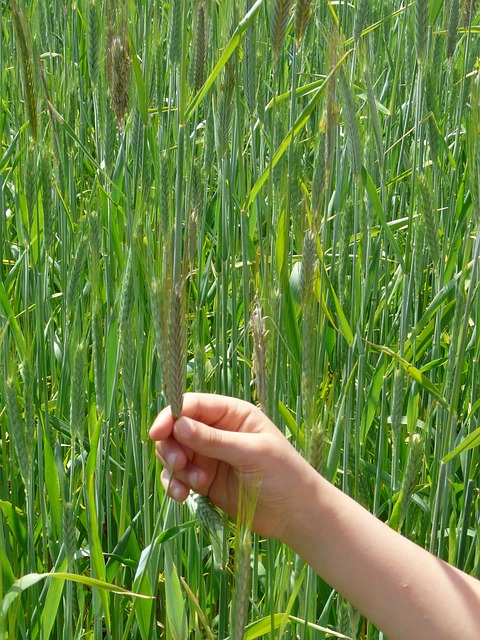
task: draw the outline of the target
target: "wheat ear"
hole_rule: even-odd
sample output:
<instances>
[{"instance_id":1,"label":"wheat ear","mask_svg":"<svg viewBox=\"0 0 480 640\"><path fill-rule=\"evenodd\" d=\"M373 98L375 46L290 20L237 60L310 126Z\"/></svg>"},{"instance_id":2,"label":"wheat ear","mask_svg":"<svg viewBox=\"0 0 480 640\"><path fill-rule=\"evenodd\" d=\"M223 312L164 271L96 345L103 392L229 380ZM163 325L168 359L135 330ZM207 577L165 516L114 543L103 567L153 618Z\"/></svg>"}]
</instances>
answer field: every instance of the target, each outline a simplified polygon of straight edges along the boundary
<instances>
[{"instance_id":1,"label":"wheat ear","mask_svg":"<svg viewBox=\"0 0 480 640\"><path fill-rule=\"evenodd\" d=\"M185 387L185 321L183 305L183 282L180 281L174 284L171 296L169 330L169 340L168 349L169 353L168 364L166 368L167 380L166 379L167 398L171 407L172 413L175 420L179 418L181 414L183 403L183 398Z\"/></svg>"}]
</instances>

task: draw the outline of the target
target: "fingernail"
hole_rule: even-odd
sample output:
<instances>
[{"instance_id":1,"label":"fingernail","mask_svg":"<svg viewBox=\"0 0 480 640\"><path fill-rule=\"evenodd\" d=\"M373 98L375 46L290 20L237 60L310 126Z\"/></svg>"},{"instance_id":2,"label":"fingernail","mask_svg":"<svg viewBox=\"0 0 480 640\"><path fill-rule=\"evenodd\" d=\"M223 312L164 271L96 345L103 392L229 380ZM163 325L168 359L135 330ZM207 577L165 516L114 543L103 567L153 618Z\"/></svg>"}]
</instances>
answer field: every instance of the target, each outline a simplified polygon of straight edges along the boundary
<instances>
[{"instance_id":1,"label":"fingernail","mask_svg":"<svg viewBox=\"0 0 480 640\"><path fill-rule=\"evenodd\" d=\"M173 468L177 459L177 455L175 453L171 453L166 457L166 461L169 468Z\"/></svg>"},{"instance_id":2,"label":"fingernail","mask_svg":"<svg viewBox=\"0 0 480 640\"><path fill-rule=\"evenodd\" d=\"M170 493L173 498L178 501L181 501L183 497L183 489L179 486L175 484L174 486L173 484L170 490Z\"/></svg>"},{"instance_id":3,"label":"fingernail","mask_svg":"<svg viewBox=\"0 0 480 640\"><path fill-rule=\"evenodd\" d=\"M175 424L174 431L184 439L188 439L192 434L193 426L191 420L185 417L180 417Z\"/></svg>"},{"instance_id":4,"label":"fingernail","mask_svg":"<svg viewBox=\"0 0 480 640\"><path fill-rule=\"evenodd\" d=\"M199 479L199 475L197 471L193 471L188 474L188 479L190 486L194 489L199 486L198 485Z\"/></svg>"}]
</instances>

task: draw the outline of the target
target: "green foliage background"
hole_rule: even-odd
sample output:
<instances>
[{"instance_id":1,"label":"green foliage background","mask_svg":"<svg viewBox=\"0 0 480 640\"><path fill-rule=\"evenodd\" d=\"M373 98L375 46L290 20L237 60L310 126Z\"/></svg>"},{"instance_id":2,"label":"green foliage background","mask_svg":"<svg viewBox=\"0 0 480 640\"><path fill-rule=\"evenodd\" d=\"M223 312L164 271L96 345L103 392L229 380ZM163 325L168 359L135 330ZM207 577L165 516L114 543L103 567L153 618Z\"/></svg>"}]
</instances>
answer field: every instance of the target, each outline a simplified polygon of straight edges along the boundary
<instances>
[{"instance_id":1,"label":"green foliage background","mask_svg":"<svg viewBox=\"0 0 480 640\"><path fill-rule=\"evenodd\" d=\"M232 394L259 403L309 461L354 498L408 537L473 575L480 576L479 452L472 447L443 464L442 459L480 426L479 315L480 43L477 3L471 0L317 2L269 0L101 1L7 0L0 2L0 375L0 638L226 638L229 634L233 579L233 524L211 529L198 509L171 504L164 496L148 431L171 383L169 315L174 287L185 283L186 389ZM379 633L279 542L254 539L253 550L248 638L379 637ZM253 375L251 317L255 307L265 323Z\"/></svg>"}]
</instances>

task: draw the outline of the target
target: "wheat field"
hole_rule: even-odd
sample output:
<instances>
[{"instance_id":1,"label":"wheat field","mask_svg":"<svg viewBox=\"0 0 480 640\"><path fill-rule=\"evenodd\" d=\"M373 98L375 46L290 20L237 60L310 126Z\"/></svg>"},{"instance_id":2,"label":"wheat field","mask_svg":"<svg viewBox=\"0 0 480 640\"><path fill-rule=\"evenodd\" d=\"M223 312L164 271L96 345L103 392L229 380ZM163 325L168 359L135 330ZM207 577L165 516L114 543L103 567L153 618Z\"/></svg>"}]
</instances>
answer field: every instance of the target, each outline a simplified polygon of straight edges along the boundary
<instances>
[{"instance_id":1,"label":"wheat field","mask_svg":"<svg viewBox=\"0 0 480 640\"><path fill-rule=\"evenodd\" d=\"M380 632L279 542L253 536L196 495L180 506L166 498L148 430L158 411L169 403L179 416L185 390L231 394L259 404L319 472L405 536L469 573L480 578L480 289L480 13L475 0L314 0L119 0L6 0L0 3L0 506L0 639L99 638L147 640L381 638Z\"/></svg>"}]
</instances>

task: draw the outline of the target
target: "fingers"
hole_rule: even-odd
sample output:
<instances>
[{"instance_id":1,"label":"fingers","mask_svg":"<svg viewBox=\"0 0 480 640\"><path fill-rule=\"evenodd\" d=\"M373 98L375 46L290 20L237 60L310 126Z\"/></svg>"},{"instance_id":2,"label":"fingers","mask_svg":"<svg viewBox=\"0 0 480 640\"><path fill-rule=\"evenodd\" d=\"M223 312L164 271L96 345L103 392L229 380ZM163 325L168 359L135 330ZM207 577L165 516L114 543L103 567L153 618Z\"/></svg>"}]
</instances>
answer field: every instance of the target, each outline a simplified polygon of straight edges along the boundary
<instances>
[{"instance_id":1,"label":"fingers","mask_svg":"<svg viewBox=\"0 0 480 640\"><path fill-rule=\"evenodd\" d=\"M261 432L269 422L264 414L248 402L224 396L210 394L188 393L185 397L181 416L176 425L169 406L159 413L150 430L150 437L157 442L157 456L166 467L176 472L184 468L193 456L193 452L234 464L238 463L243 455L243 442L231 437L236 432ZM270 422L269 427L277 431Z\"/></svg>"},{"instance_id":2,"label":"fingers","mask_svg":"<svg viewBox=\"0 0 480 640\"><path fill-rule=\"evenodd\" d=\"M174 421L170 406L168 406L161 411L157 416L149 432L149 435L152 440L159 441L166 440L172 433Z\"/></svg>"},{"instance_id":3,"label":"fingers","mask_svg":"<svg viewBox=\"0 0 480 640\"><path fill-rule=\"evenodd\" d=\"M161 480L163 488L174 498L181 501L185 500L190 490L191 489L199 493L203 493L205 489L209 489L205 485L207 481L206 473L202 470L193 465L189 465L185 469L174 474L167 468L162 469Z\"/></svg>"},{"instance_id":4,"label":"fingers","mask_svg":"<svg viewBox=\"0 0 480 640\"><path fill-rule=\"evenodd\" d=\"M263 467L273 444L280 435L277 429L260 410L247 402L223 396L204 394L190 393L185 395L182 416L175 422L169 407L159 413L150 431L150 437L156 441L156 455L165 468L162 474L162 483L170 496L180 501L186 499L190 489L208 496L212 483L219 480L219 473L224 473L219 483L227 482L226 473L230 469L241 474L250 474L258 477L263 476Z\"/></svg>"},{"instance_id":5,"label":"fingers","mask_svg":"<svg viewBox=\"0 0 480 640\"><path fill-rule=\"evenodd\" d=\"M165 491L167 491L169 496L178 501L183 502L188 497L190 489L188 485L181 481L178 477L174 476L172 477L171 473L167 469L163 469L161 476L162 485Z\"/></svg>"},{"instance_id":6,"label":"fingers","mask_svg":"<svg viewBox=\"0 0 480 640\"><path fill-rule=\"evenodd\" d=\"M197 421L222 430L233 431L257 431L259 423L266 418L262 412L251 404L245 401L221 395L196 393L186 393L181 414ZM171 433L174 421L169 406L159 413L150 430L150 437L154 440L165 440Z\"/></svg>"},{"instance_id":7,"label":"fingers","mask_svg":"<svg viewBox=\"0 0 480 640\"><path fill-rule=\"evenodd\" d=\"M161 463L170 470L175 472L184 468L193 457L194 453L187 447L181 446L172 436L166 440L157 442L156 449L156 454Z\"/></svg>"},{"instance_id":8,"label":"fingers","mask_svg":"<svg viewBox=\"0 0 480 640\"><path fill-rule=\"evenodd\" d=\"M245 465L245 457L255 448L255 444L252 440L252 434L240 432L223 431L219 429L212 428L198 421L183 416L174 424L173 435L176 442L202 456L224 462L236 467Z\"/></svg>"}]
</instances>

